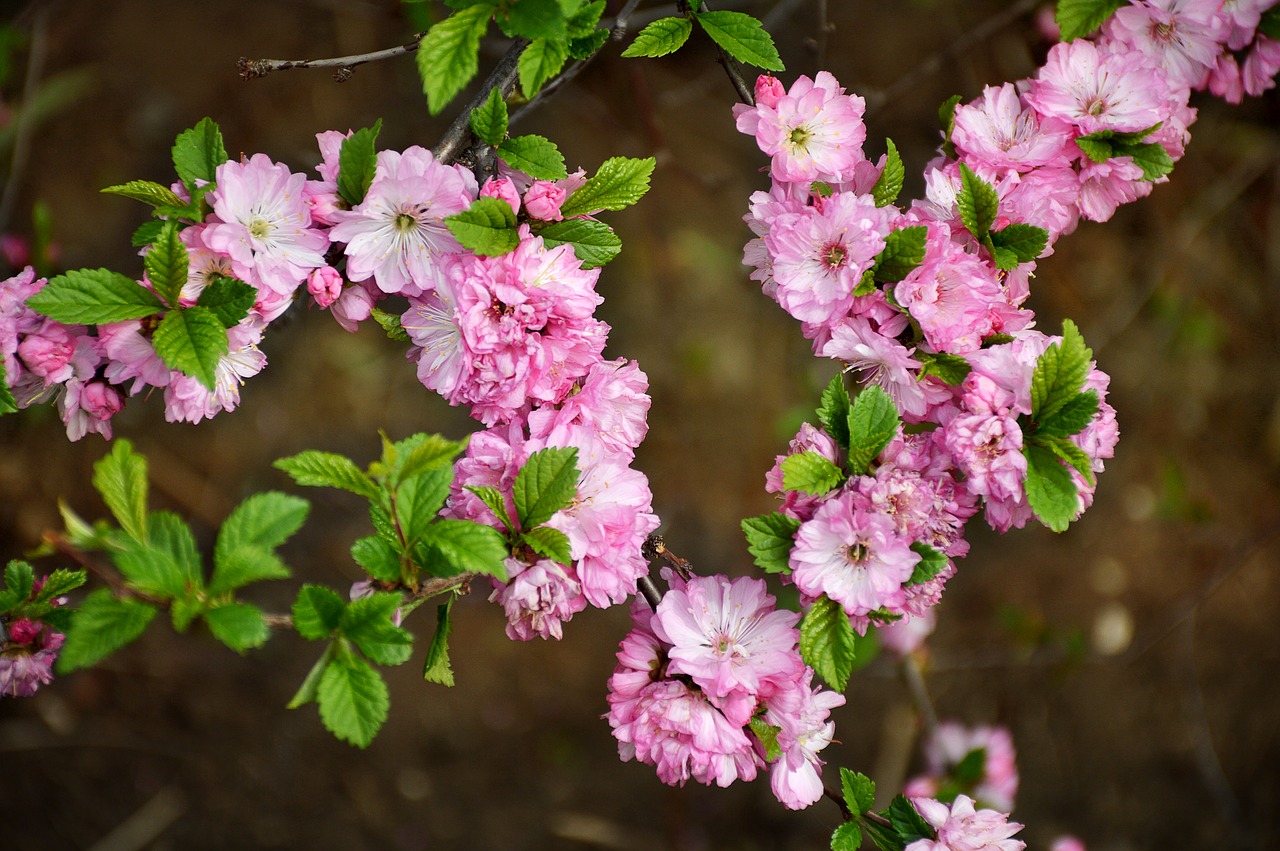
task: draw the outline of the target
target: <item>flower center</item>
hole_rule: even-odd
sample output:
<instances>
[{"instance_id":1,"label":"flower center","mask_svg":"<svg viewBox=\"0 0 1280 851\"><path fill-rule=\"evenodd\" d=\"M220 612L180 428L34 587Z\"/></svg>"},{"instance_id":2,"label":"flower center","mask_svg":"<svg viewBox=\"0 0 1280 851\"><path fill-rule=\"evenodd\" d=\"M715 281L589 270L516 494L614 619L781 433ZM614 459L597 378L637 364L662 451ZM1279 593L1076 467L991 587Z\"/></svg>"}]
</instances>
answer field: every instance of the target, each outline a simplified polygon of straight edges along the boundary
<instances>
[{"instance_id":1,"label":"flower center","mask_svg":"<svg viewBox=\"0 0 1280 851\"><path fill-rule=\"evenodd\" d=\"M794 148L804 149L807 145L808 141L813 137L813 133L802 125L793 129L788 136L789 141Z\"/></svg>"},{"instance_id":2,"label":"flower center","mask_svg":"<svg viewBox=\"0 0 1280 851\"><path fill-rule=\"evenodd\" d=\"M399 231L403 233L413 230L417 224L417 219L411 214L402 212L396 215L394 219L394 227Z\"/></svg>"},{"instance_id":3,"label":"flower center","mask_svg":"<svg viewBox=\"0 0 1280 851\"><path fill-rule=\"evenodd\" d=\"M842 267L845 263L848 256L848 252L843 244L836 242L827 244L822 250L821 255L821 262L828 267L834 270Z\"/></svg>"},{"instance_id":4,"label":"flower center","mask_svg":"<svg viewBox=\"0 0 1280 851\"><path fill-rule=\"evenodd\" d=\"M265 219L257 218L252 221L248 227L249 232L252 237L260 240L265 239L271 234L273 227L271 223Z\"/></svg>"},{"instance_id":5,"label":"flower center","mask_svg":"<svg viewBox=\"0 0 1280 851\"><path fill-rule=\"evenodd\" d=\"M845 550L845 560L855 567L862 568L869 554L867 547L863 544L859 543L855 543L849 545Z\"/></svg>"}]
</instances>

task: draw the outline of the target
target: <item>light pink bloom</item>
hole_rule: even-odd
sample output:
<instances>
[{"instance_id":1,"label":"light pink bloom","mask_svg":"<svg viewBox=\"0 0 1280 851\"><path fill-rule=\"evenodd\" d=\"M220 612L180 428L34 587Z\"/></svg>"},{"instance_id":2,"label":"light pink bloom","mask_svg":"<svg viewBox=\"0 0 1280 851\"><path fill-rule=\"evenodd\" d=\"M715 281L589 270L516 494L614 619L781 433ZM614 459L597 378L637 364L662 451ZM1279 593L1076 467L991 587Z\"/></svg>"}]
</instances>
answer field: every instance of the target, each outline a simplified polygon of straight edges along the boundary
<instances>
[{"instance_id":1,"label":"light pink bloom","mask_svg":"<svg viewBox=\"0 0 1280 851\"><path fill-rule=\"evenodd\" d=\"M926 774L908 781L903 793L910 797L934 797L942 786L952 786L962 781L952 773L964 760L976 751L982 751L982 772L976 780L964 782L964 792L981 804L1005 812L1012 811L1019 784L1019 777L1012 737L1007 728L987 726L970 728L953 721L945 721L937 725L923 746L926 763Z\"/></svg>"},{"instance_id":2,"label":"light pink bloom","mask_svg":"<svg viewBox=\"0 0 1280 851\"><path fill-rule=\"evenodd\" d=\"M1023 828L1022 824L1008 821L1008 815L989 809L975 810L973 801L965 795L959 795L950 807L930 798L915 798L910 801L920 814L937 832L937 839L921 839L907 845L905 851L1022 851L1026 846L1024 842L1010 838Z\"/></svg>"},{"instance_id":3,"label":"light pink bloom","mask_svg":"<svg viewBox=\"0 0 1280 851\"><path fill-rule=\"evenodd\" d=\"M508 620L506 635L513 640L529 640L534 637L562 639L562 623L568 622L574 614L586 608L587 602L571 570L549 559L540 559L532 565L527 565L515 558L509 558L505 561L509 578L507 583L494 582L495 587L489 599L502 605Z\"/></svg>"},{"instance_id":4,"label":"light pink bloom","mask_svg":"<svg viewBox=\"0 0 1280 851\"><path fill-rule=\"evenodd\" d=\"M1200 87L1216 60L1229 33L1219 13L1223 5L1222 0L1144 0L1120 7L1103 26L1103 37L1131 46L1137 51L1150 58L1163 70L1172 88Z\"/></svg>"},{"instance_id":5,"label":"light pink bloom","mask_svg":"<svg viewBox=\"0 0 1280 851\"><path fill-rule=\"evenodd\" d=\"M895 340L873 330L867 320L857 317L840 323L832 332L830 341L820 350L821 356L840 359L855 373L859 381L865 385L876 385L887 391L906 418L918 418L926 412L930 403L950 393L928 379L921 380L918 371L923 365L913 357L914 349L908 349Z\"/></svg>"},{"instance_id":6,"label":"light pink bloom","mask_svg":"<svg viewBox=\"0 0 1280 851\"><path fill-rule=\"evenodd\" d=\"M372 308L383 295L371 282L346 285L338 298L330 307L330 314L346 332L355 332L359 324L372 316Z\"/></svg>"},{"instance_id":7,"label":"light pink bloom","mask_svg":"<svg viewBox=\"0 0 1280 851\"><path fill-rule=\"evenodd\" d=\"M1152 183L1143 179L1143 171L1128 157L1117 157L1100 164L1087 159L1082 162L1080 170L1080 193L1078 201L1081 217L1093 221L1104 222L1109 220L1119 206L1151 193Z\"/></svg>"},{"instance_id":8,"label":"light pink bloom","mask_svg":"<svg viewBox=\"0 0 1280 851\"><path fill-rule=\"evenodd\" d=\"M802 809L818 801L824 795L820 773L823 762L817 755L833 740L835 728L829 716L832 709L845 703L844 695L811 686L813 671L806 667L790 688L781 690L769 699L765 722L779 728L778 744L782 754L770 769L771 788L778 800L789 809Z\"/></svg>"},{"instance_id":9,"label":"light pink bloom","mask_svg":"<svg viewBox=\"0 0 1280 851\"><path fill-rule=\"evenodd\" d=\"M1168 85L1141 54L1103 51L1087 39L1077 39L1053 47L1025 98L1044 117L1057 118L1076 126L1081 134L1087 134L1106 129L1125 132L1145 130L1164 120L1168 112L1166 104L1170 97Z\"/></svg>"},{"instance_id":10,"label":"light pink bloom","mask_svg":"<svg viewBox=\"0 0 1280 851\"><path fill-rule=\"evenodd\" d=\"M531 218L549 221L562 221L561 207L569 195L566 191L552 182L535 180L523 196L523 200L526 212Z\"/></svg>"},{"instance_id":11,"label":"light pink bloom","mask_svg":"<svg viewBox=\"0 0 1280 851\"><path fill-rule=\"evenodd\" d=\"M558 445L576 444L583 433L594 434L611 451L626 459L634 458L634 451L643 440L648 430L647 415L651 402L646 392L648 387L647 378L635 362L619 359L612 361L601 361L593 365L586 376L578 382L578 389L557 406L544 405L531 411L528 417L531 437Z\"/></svg>"},{"instance_id":12,"label":"light pink bloom","mask_svg":"<svg viewBox=\"0 0 1280 851\"><path fill-rule=\"evenodd\" d=\"M342 143L352 135L352 131L343 132L332 130L316 134L317 143L323 160L315 168L321 179L317 181L308 180L305 184L305 196L310 208L313 222L324 225L331 225L336 223L335 213L346 210L347 206L338 193L337 183L340 167L340 158Z\"/></svg>"},{"instance_id":13,"label":"light pink bloom","mask_svg":"<svg viewBox=\"0 0 1280 851\"><path fill-rule=\"evenodd\" d=\"M507 202L514 213L518 214L521 206L520 194L514 182L509 177L490 177L479 190L479 197L489 197L498 198Z\"/></svg>"},{"instance_id":14,"label":"light pink bloom","mask_svg":"<svg viewBox=\"0 0 1280 851\"><path fill-rule=\"evenodd\" d=\"M232 411L239 405L240 389L246 379L260 372L266 366L266 356L257 348L263 332L260 322L249 319L228 330L229 350L219 360L215 367L215 384L211 391L197 379L175 371L165 391L166 419L171 422L183 421L197 423L222 411Z\"/></svg>"},{"instance_id":15,"label":"light pink bloom","mask_svg":"<svg viewBox=\"0 0 1280 851\"><path fill-rule=\"evenodd\" d=\"M308 276L307 287L309 293L321 308L328 308L338 299L342 292L343 280L340 274L331 266L327 265L316 269Z\"/></svg>"},{"instance_id":16,"label":"light pink bloom","mask_svg":"<svg viewBox=\"0 0 1280 851\"><path fill-rule=\"evenodd\" d=\"M902 657L918 652L924 645L925 640L935 631L937 617L934 608L928 608L922 616L905 616L901 619L878 627L877 632L882 647Z\"/></svg>"},{"instance_id":17,"label":"light pink bloom","mask_svg":"<svg viewBox=\"0 0 1280 851\"><path fill-rule=\"evenodd\" d=\"M112 384L122 386L131 379L134 383L129 391L129 395L135 395L148 386L165 387L171 378L171 370L159 357L149 339L141 333L142 324L140 320L123 321L98 326L98 338L107 361L104 375Z\"/></svg>"},{"instance_id":18,"label":"light pink bloom","mask_svg":"<svg viewBox=\"0 0 1280 851\"><path fill-rule=\"evenodd\" d=\"M1023 173L1035 167L1069 160L1076 152L1067 148L1073 138L1070 129L1064 122L1049 118L1043 119L1033 110L1025 107L1014 85L1007 83L999 87L986 86L981 100L957 106L951 140L971 167L978 167L978 163L996 169L1011 168Z\"/></svg>"}]
</instances>

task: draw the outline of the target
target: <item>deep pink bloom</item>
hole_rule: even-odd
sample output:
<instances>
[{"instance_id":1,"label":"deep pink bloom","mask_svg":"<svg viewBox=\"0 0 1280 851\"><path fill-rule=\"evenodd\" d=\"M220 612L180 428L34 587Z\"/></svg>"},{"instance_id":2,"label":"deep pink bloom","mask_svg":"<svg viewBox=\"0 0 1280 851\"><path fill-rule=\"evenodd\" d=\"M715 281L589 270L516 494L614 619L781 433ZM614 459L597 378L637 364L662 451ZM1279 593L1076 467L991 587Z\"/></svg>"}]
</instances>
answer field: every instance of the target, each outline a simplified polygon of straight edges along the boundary
<instances>
[{"instance_id":1,"label":"deep pink bloom","mask_svg":"<svg viewBox=\"0 0 1280 851\"><path fill-rule=\"evenodd\" d=\"M647 415L651 402L647 393L648 379L635 362L619 359L595 363L572 392L558 406L544 405L531 411L528 418L531 437L558 445L576 443L585 434L593 434L611 451L628 459L634 457L634 451L643 440L648 430Z\"/></svg>"},{"instance_id":2,"label":"deep pink bloom","mask_svg":"<svg viewBox=\"0 0 1280 851\"><path fill-rule=\"evenodd\" d=\"M523 202L527 213L531 218L549 221L560 221L564 219L560 209L568 196L566 190L551 182L547 181L535 180L523 196Z\"/></svg>"},{"instance_id":3,"label":"deep pink bloom","mask_svg":"<svg viewBox=\"0 0 1280 851\"><path fill-rule=\"evenodd\" d=\"M519 214L521 205L520 194L514 182L509 177L490 177L479 190L479 197L491 197L500 199L505 201L511 206L513 213Z\"/></svg>"},{"instance_id":4,"label":"deep pink bloom","mask_svg":"<svg viewBox=\"0 0 1280 851\"><path fill-rule=\"evenodd\" d=\"M260 372L266 366L266 357L258 347L262 334L262 324L251 319L247 319L228 331L229 351L221 357L215 367L215 385L211 391L196 378L174 371L165 390L166 419L171 422L183 421L197 423L222 411L232 411L239 405L240 388L246 379Z\"/></svg>"},{"instance_id":5,"label":"deep pink bloom","mask_svg":"<svg viewBox=\"0 0 1280 851\"><path fill-rule=\"evenodd\" d=\"M17 619L9 627L9 641L0 643L0 696L24 697L34 695L41 685L48 685L53 680L53 666L65 637L45 624L24 619Z\"/></svg>"},{"instance_id":6,"label":"deep pink bloom","mask_svg":"<svg viewBox=\"0 0 1280 851\"><path fill-rule=\"evenodd\" d=\"M326 265L313 270L308 278L307 287L309 293L321 308L329 307L341 296L343 285L343 280L340 274L331 266Z\"/></svg>"}]
</instances>

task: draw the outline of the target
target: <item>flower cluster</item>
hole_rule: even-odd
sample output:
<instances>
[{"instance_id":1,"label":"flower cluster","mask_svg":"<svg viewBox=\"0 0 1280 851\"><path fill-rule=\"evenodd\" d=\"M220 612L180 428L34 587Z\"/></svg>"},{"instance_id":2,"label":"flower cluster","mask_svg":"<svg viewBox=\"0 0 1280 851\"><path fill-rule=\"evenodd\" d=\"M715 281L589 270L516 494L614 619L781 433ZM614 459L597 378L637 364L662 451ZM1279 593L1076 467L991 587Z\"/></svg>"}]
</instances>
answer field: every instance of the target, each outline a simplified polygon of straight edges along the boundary
<instances>
[{"instance_id":1,"label":"flower cluster","mask_svg":"<svg viewBox=\"0 0 1280 851\"><path fill-rule=\"evenodd\" d=\"M905 851L1022 851L1027 844L1011 837L1023 828L1023 824L1009 821L1006 815L991 809L976 809L973 800L960 794L950 806L926 797L915 798L910 801L927 823L935 829L937 838L917 840L907 845Z\"/></svg>"},{"instance_id":2,"label":"flower cluster","mask_svg":"<svg viewBox=\"0 0 1280 851\"><path fill-rule=\"evenodd\" d=\"M0 619L0 696L31 696L43 685L50 683L53 677L53 666L64 641L64 635L43 623L20 617L6 625Z\"/></svg>"},{"instance_id":3,"label":"flower cluster","mask_svg":"<svg viewBox=\"0 0 1280 851\"><path fill-rule=\"evenodd\" d=\"M691 778L700 783L726 786L736 780L752 781L760 769L770 765L772 790L785 807L797 809L809 806L822 796L819 753L831 742L835 726L828 719L831 708L844 704L844 696L812 686L813 671L799 657L796 613L777 609L762 580L716 576L684 579L667 572L671 588L654 610L639 602L632 606L633 630L621 643L617 667L609 683L609 722L619 743L620 758L654 765L662 782L679 786Z\"/></svg>"}]
</instances>

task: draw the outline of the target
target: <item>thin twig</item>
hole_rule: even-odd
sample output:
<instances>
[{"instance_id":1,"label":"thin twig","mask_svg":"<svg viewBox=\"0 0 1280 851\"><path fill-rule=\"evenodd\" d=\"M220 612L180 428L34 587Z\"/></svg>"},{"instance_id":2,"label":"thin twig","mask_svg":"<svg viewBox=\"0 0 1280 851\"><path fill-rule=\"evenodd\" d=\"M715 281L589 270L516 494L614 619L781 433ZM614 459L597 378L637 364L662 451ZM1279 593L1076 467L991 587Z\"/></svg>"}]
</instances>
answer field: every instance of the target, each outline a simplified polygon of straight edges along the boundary
<instances>
[{"instance_id":1,"label":"thin twig","mask_svg":"<svg viewBox=\"0 0 1280 851\"><path fill-rule=\"evenodd\" d=\"M395 47L363 54L317 59L298 60L254 59L240 57L237 62L237 69L242 79L247 81L265 76L270 73L276 71L306 68L335 68L334 76L335 82L345 82L353 73L355 67L372 62L399 57L416 51L425 33L418 33L412 42Z\"/></svg>"},{"instance_id":2,"label":"thin twig","mask_svg":"<svg viewBox=\"0 0 1280 851\"><path fill-rule=\"evenodd\" d=\"M485 102L492 90L497 89L505 99L514 89L518 75L518 63L520 56L530 43L527 39L517 39L505 53L488 77L479 91L454 120L433 149L433 153L437 161L448 163L458 159L467 146L472 134L469 123L471 112Z\"/></svg>"}]
</instances>

